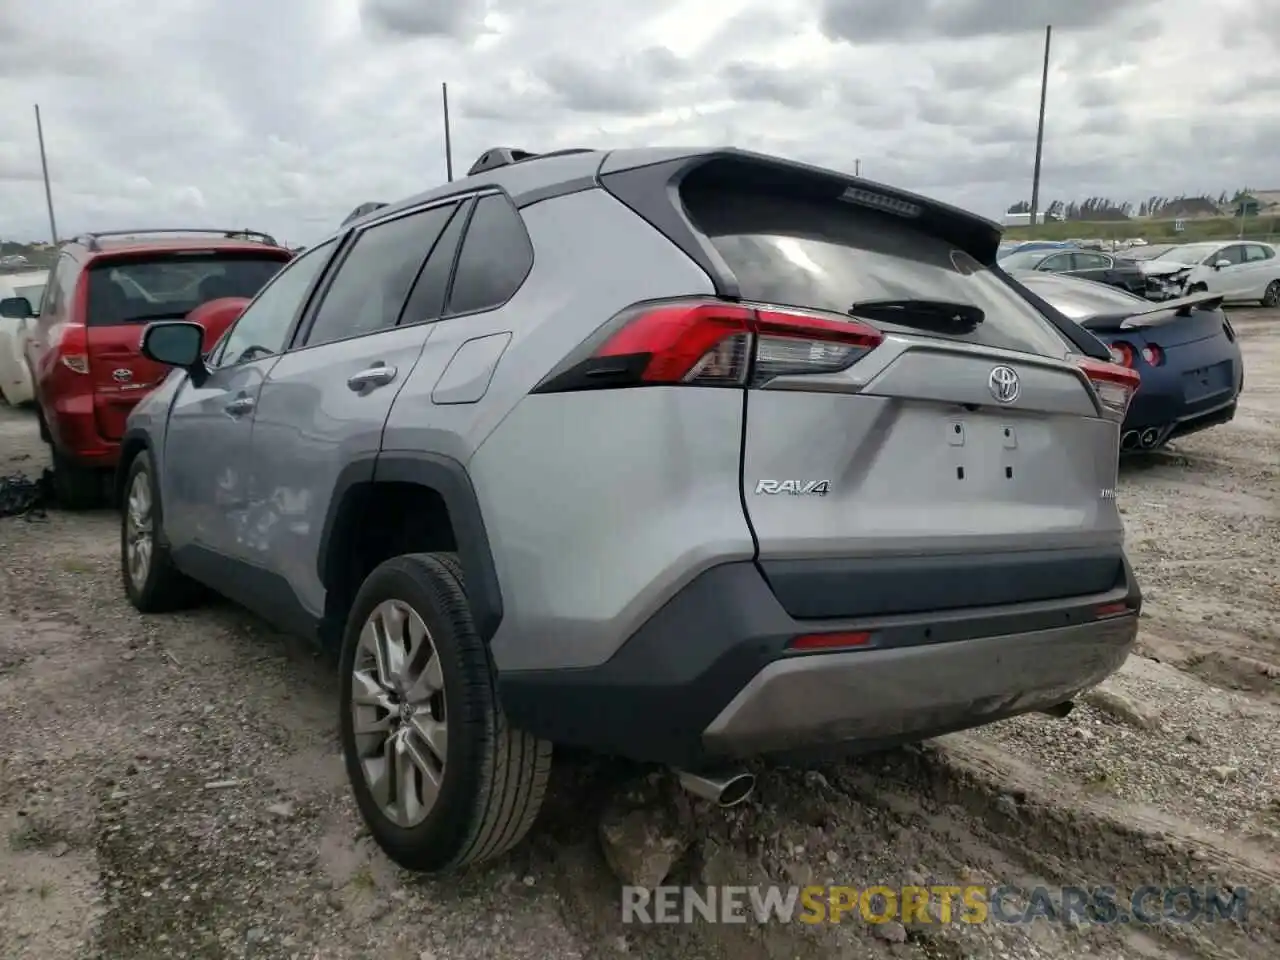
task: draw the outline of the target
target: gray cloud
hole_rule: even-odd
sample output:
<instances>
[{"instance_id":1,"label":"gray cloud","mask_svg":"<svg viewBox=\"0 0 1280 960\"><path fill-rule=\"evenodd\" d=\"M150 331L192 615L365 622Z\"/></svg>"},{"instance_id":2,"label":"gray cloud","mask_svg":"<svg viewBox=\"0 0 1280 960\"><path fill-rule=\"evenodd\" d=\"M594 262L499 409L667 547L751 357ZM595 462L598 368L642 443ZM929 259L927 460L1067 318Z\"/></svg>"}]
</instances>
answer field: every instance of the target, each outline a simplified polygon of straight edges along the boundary
<instances>
[{"instance_id":1,"label":"gray cloud","mask_svg":"<svg viewBox=\"0 0 1280 960\"><path fill-rule=\"evenodd\" d=\"M731 143L848 170L964 205L991 216L1029 192L1041 66L1038 34L1047 20L1055 26L1045 142L1043 194L1053 200L1100 194L1127 198L1272 185L1279 134L1273 28L1280 20L1280 0L1217 0L1210 16L1201 0L1132 0L1065 4L924 0L912 4L849 0L728 0L720 5L664 0L641 6L612 0L461 0L444 6L413 0L98 0L43 0L42 4L0 2L0 236L41 238L47 230L31 104L41 103L59 223L66 232L150 223L233 223L312 243L360 202L406 196L442 181L445 171L439 86L449 82L455 168L465 169L483 150L498 144L546 150L570 146Z\"/></svg>"},{"instance_id":2,"label":"gray cloud","mask_svg":"<svg viewBox=\"0 0 1280 960\"><path fill-rule=\"evenodd\" d=\"M895 0L822 0L822 26L829 37L857 43L943 38L955 40L994 36L1010 36L1041 31L1051 22L1057 30L1095 29L1129 13L1139 2L1118 3L1113 0L1075 0L1067 4L1052 0L918 0L910 4Z\"/></svg>"}]
</instances>

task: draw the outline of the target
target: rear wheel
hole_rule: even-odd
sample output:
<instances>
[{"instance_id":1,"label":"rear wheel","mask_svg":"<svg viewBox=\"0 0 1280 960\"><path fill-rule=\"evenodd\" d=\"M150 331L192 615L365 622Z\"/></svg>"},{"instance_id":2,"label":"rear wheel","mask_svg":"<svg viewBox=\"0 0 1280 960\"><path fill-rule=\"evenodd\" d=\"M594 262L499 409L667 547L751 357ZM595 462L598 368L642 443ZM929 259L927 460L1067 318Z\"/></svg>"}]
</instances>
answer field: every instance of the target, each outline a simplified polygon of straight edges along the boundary
<instances>
[{"instance_id":1,"label":"rear wheel","mask_svg":"<svg viewBox=\"0 0 1280 960\"><path fill-rule=\"evenodd\" d=\"M55 447L51 446L52 474L52 483L57 504L65 509L74 511L87 510L101 506L105 501L104 491L105 475L103 471L77 465Z\"/></svg>"},{"instance_id":2,"label":"rear wheel","mask_svg":"<svg viewBox=\"0 0 1280 960\"><path fill-rule=\"evenodd\" d=\"M1268 285L1265 291L1262 300L1262 305L1269 308L1274 308L1280 306L1280 280L1275 280Z\"/></svg>"},{"instance_id":3,"label":"rear wheel","mask_svg":"<svg viewBox=\"0 0 1280 960\"><path fill-rule=\"evenodd\" d=\"M178 571L172 560L163 533L163 517L149 454L144 451L131 461L124 486L124 500L121 515L121 565L123 588L132 605L142 613L165 612L186 607L200 597L200 586Z\"/></svg>"},{"instance_id":4,"label":"rear wheel","mask_svg":"<svg viewBox=\"0 0 1280 960\"><path fill-rule=\"evenodd\" d=\"M497 857L524 839L540 809L550 769L551 745L509 727L497 701L493 669L486 647L474 630L457 559L448 554L411 554L388 560L371 572L357 595L346 626L341 662L341 736L346 766L357 804L375 840L393 861L409 870L436 872Z\"/></svg>"}]
</instances>

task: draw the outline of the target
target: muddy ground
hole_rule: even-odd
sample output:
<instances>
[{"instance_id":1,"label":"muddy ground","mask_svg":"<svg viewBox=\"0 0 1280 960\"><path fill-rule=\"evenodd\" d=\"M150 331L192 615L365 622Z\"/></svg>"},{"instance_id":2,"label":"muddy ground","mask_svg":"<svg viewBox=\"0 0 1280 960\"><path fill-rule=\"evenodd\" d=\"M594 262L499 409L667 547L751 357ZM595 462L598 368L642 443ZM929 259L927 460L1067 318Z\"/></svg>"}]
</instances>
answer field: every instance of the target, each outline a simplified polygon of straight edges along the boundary
<instances>
[{"instance_id":1,"label":"muddy ground","mask_svg":"<svg viewBox=\"0 0 1280 960\"><path fill-rule=\"evenodd\" d=\"M225 604L178 616L140 617L127 606L119 588L116 518L108 512L76 516L50 511L46 521L0 520L0 958L357 958L388 960L555 958L996 958L1271 957L1280 956L1280 573L1280 312L1234 313L1246 356L1247 384L1238 419L1123 469L1120 492L1133 558L1147 595L1140 649L1097 699L1066 718L1026 717L857 763L766 773L751 803L729 812L688 805L676 836L689 847L670 874L678 883L1112 885L1127 891L1145 884L1249 888L1246 920L1208 924L868 924L623 925L618 884L602 853L597 824L629 793L633 769L578 760L559 767L552 795L530 839L506 859L456 878L424 881L393 869L363 834L348 794L336 742L336 671L306 647ZM45 459L30 413L0 409L0 474L37 471Z\"/></svg>"}]
</instances>

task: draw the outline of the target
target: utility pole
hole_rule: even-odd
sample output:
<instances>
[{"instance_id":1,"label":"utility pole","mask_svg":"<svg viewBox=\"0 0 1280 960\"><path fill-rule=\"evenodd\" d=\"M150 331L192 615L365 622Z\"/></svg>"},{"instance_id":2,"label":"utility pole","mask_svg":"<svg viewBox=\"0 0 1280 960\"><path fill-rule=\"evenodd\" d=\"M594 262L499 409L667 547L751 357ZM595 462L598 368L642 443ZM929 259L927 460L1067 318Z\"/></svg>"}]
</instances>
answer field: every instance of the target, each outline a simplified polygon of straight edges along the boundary
<instances>
[{"instance_id":1,"label":"utility pole","mask_svg":"<svg viewBox=\"0 0 1280 960\"><path fill-rule=\"evenodd\" d=\"M1044 53L1038 124L1035 153L1030 218L1030 226L1033 232L1037 222L1045 116L1047 86L1049 67L1051 36L1051 26L1046 26Z\"/></svg>"},{"instance_id":2,"label":"utility pole","mask_svg":"<svg viewBox=\"0 0 1280 960\"><path fill-rule=\"evenodd\" d=\"M860 159L855 159L855 176L860 178L861 174L860 171L861 167L861 163Z\"/></svg>"},{"instance_id":3,"label":"utility pole","mask_svg":"<svg viewBox=\"0 0 1280 960\"><path fill-rule=\"evenodd\" d=\"M41 121L40 109L37 103L34 108L42 167L47 206L51 232L51 243L56 247L58 243L58 236L52 198L49 173Z\"/></svg>"},{"instance_id":4,"label":"utility pole","mask_svg":"<svg viewBox=\"0 0 1280 960\"><path fill-rule=\"evenodd\" d=\"M453 171L450 124L447 88L447 83L442 83L443 120L447 176L449 182L453 182Z\"/></svg>"}]
</instances>

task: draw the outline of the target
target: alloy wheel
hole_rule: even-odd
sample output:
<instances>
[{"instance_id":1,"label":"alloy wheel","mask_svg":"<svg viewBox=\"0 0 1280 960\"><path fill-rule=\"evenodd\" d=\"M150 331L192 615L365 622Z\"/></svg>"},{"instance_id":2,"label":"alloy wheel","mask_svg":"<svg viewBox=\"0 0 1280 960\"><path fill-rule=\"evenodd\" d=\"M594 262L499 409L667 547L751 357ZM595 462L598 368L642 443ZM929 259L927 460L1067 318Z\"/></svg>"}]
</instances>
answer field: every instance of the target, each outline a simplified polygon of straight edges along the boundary
<instances>
[{"instance_id":1,"label":"alloy wheel","mask_svg":"<svg viewBox=\"0 0 1280 960\"><path fill-rule=\"evenodd\" d=\"M444 778L447 749L447 722L443 675L439 656L422 617L406 603L396 599L381 602L370 614L361 631L353 669L351 706L355 745L365 782L381 812L394 824L407 830L423 822L434 807Z\"/></svg>"},{"instance_id":2,"label":"alloy wheel","mask_svg":"<svg viewBox=\"0 0 1280 960\"><path fill-rule=\"evenodd\" d=\"M1272 308L1280 306L1280 281L1272 281L1265 290L1263 301L1264 305Z\"/></svg>"},{"instance_id":3,"label":"alloy wheel","mask_svg":"<svg viewBox=\"0 0 1280 960\"><path fill-rule=\"evenodd\" d=\"M150 571L154 541L153 534L152 501L149 479L147 473L141 471L136 473L131 483L128 495L125 515L127 563L130 581L136 589L142 589Z\"/></svg>"}]
</instances>

